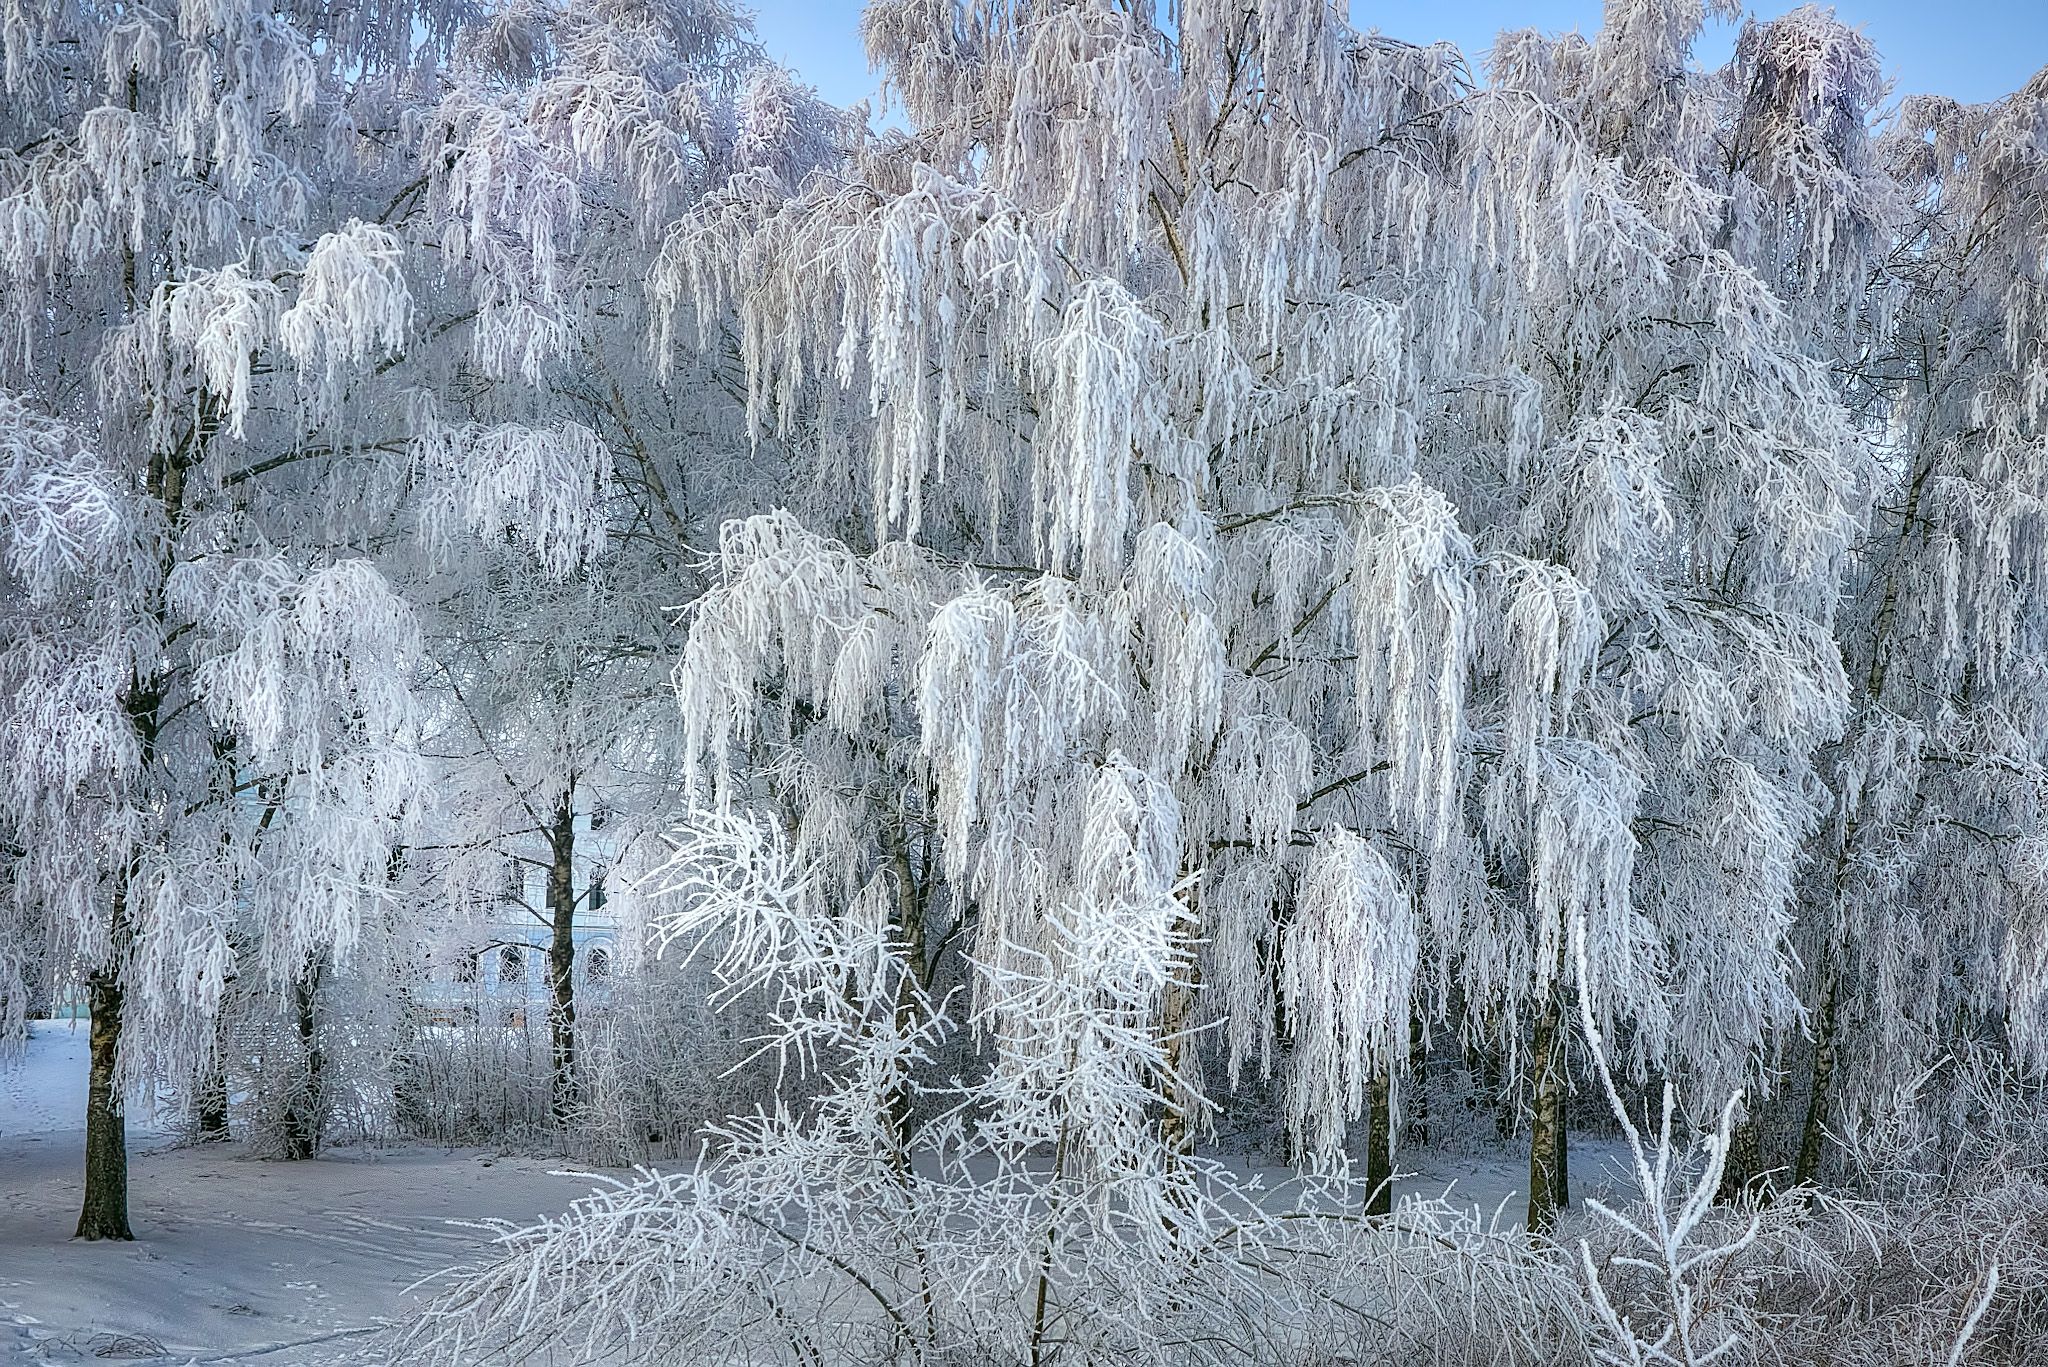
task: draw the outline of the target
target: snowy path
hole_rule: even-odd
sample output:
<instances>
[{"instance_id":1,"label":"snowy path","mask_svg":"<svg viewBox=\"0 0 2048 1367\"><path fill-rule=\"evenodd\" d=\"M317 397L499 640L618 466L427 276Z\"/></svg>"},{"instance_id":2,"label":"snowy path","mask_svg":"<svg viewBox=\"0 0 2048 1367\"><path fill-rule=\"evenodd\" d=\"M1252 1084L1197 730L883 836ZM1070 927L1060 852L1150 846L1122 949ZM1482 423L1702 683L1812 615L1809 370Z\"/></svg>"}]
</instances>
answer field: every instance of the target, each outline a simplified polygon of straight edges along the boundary
<instances>
[{"instance_id":1,"label":"snowy path","mask_svg":"<svg viewBox=\"0 0 2048 1367\"><path fill-rule=\"evenodd\" d=\"M0 1365L91 1362L248 1363L256 1367L312 1367L377 1360L372 1330L402 1313L409 1284L480 1252L488 1236L446 1222L495 1216L522 1219L562 1209L589 1184L548 1174L549 1162L468 1150L413 1149L340 1151L311 1163L253 1161L232 1145L176 1150L131 1127L131 1216L139 1241L130 1245L73 1243L81 1164L86 1036L54 1023L37 1025L27 1058L0 1066Z\"/></svg>"}]
</instances>

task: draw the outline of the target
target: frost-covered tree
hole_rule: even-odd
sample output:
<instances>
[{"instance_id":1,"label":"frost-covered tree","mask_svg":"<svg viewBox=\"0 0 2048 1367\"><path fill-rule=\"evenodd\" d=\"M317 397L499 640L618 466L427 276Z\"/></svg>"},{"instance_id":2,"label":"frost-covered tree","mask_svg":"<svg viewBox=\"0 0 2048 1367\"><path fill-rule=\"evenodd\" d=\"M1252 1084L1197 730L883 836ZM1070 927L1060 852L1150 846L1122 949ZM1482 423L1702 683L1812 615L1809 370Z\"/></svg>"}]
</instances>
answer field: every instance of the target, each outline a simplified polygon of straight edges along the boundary
<instances>
[{"instance_id":1,"label":"frost-covered tree","mask_svg":"<svg viewBox=\"0 0 2048 1367\"><path fill-rule=\"evenodd\" d=\"M1730 121L1795 122L1804 86L1686 73L1699 7L1616 3L1597 39L1505 35L1481 87L1454 53L1362 36L1309 0L1246 11L1190 4L1169 30L1141 6L986 11L909 3L872 6L865 31L914 128L863 150L855 173L788 196L736 185L670 230L655 283L681 340L715 343L725 314L738 315L754 421L824 472L792 512L731 527L678 679L708 791L724 800L767 781L847 892L885 881L912 943L954 946L990 1020L1004 1019L1004 972L1044 945L1107 832L1084 797L1113 768L1143 774L1150 859L1182 906L1187 970L1155 1020L1172 1076L1168 1125L1200 1127L1210 1103L1194 1027L1212 1021L1220 1083L1284 1066L1287 1122L1305 1151L1328 1155L1407 1058L1411 1014L1479 1040L1533 1087L1532 1219L1561 1201L1566 921L1589 918L1589 991L1634 1065L1668 1070L1717 1107L1773 1032L1795 1025L1791 890L1820 807L1811 755L1842 730L1848 690L1829 626L1878 467L1838 394L1787 235L1825 234L1795 175L1737 182Z\"/></svg>"},{"instance_id":2,"label":"frost-covered tree","mask_svg":"<svg viewBox=\"0 0 2048 1367\"><path fill-rule=\"evenodd\" d=\"M488 911L496 921L533 919L549 934L545 973L550 999L551 1109L558 1124L571 1120L576 1102L576 929L583 912L596 909L617 885L607 865L627 856L671 806L679 736L666 668L666 603L646 598L669 587L657 578L638 589L625 574L591 569L562 584L547 582L500 548L478 547L464 559L478 574L448 576L449 594L429 616L447 631L429 644L436 665L426 684L440 701L427 746L442 777L441 793L421 857L430 887L458 920ZM536 869L539 898L526 896Z\"/></svg>"},{"instance_id":3,"label":"frost-covered tree","mask_svg":"<svg viewBox=\"0 0 2048 1367\"><path fill-rule=\"evenodd\" d=\"M232 3L159 11L87 5L16 9L5 26L0 198L9 227L0 257L6 316L0 339L0 439L7 453L6 783L13 841L10 898L35 918L58 966L85 974L94 1023L83 1237L126 1237L122 1093L153 1070L182 1083L204 1071L216 1046L212 1020L229 975L243 971L286 993L350 948L421 794L411 674L417 643L412 612L360 552L401 466L354 439L343 373L396 353L407 340L412 308L391 235L357 218L324 216L352 135L341 83L391 78L434 44L434 16L393 13L390 28L339 17L314 38L294 13Z\"/></svg>"},{"instance_id":4,"label":"frost-covered tree","mask_svg":"<svg viewBox=\"0 0 2048 1367\"><path fill-rule=\"evenodd\" d=\"M667 687L675 609L699 587L698 550L724 517L757 509L783 477L782 461L744 441L735 365L719 352L656 377L645 279L661 226L737 176L795 181L838 150L846 122L759 54L737 11L715 0L595 5L516 3L493 8L459 31L442 92L419 126L420 174L394 190L392 219L422 266L445 279L435 301L451 348L411 373L413 448L433 482L418 511L430 554L417 591L432 602L441 742L452 746L456 781L437 842L455 847L439 864L448 892L498 894L504 858L545 866L554 1116L567 1119L575 1091L573 926L597 884L576 885L578 817L604 813L607 845L621 848L665 824L680 745Z\"/></svg>"},{"instance_id":5,"label":"frost-covered tree","mask_svg":"<svg viewBox=\"0 0 2048 1367\"><path fill-rule=\"evenodd\" d=\"M795 177L838 144L842 123L753 50L733 12L714 4L399 8L365 16L315 4L274 12L232 4L151 11L49 6L7 21L0 196L8 215L0 431L6 439L9 626L24 643L8 657L10 960L91 971L99 1025L91 1170L117 1168L120 1087L149 1069L217 1096L222 991L258 1014L287 1001L307 1071L319 1070L317 1006L344 979L378 996L374 978L332 973L367 923L380 928L379 962L396 971L406 941L385 890L426 785L417 757L418 628L410 605L467 539L504 539L524 548L547 583L583 571L612 538L644 542L628 576L679 596L699 497L757 497L714 362L659 388L645 363L644 268L658 223L734 172ZM597 651L658 649L658 640L604 634L637 609L608 598L585 641ZM150 1012L120 1053L122 1000ZM125 1231L124 1216L89 1212L81 1230Z\"/></svg>"},{"instance_id":6,"label":"frost-covered tree","mask_svg":"<svg viewBox=\"0 0 2048 1367\"><path fill-rule=\"evenodd\" d=\"M2012 96L1974 109L1929 96L1904 100L1877 148L1902 206L1883 255L1868 262L1868 314L1841 364L1881 436L1887 475L1838 633L1853 704L1846 735L1825 757L1832 811L1814 839L1804 892L1813 1040L1794 1175L1801 1184L1817 1178L1830 1130L1894 1108L1944 1055L1987 1042L2008 1046L2032 1067L2040 1066L2048 982L2048 923L2042 918L2044 829L2044 527L2039 506L2048 474L2048 367L2043 324L2048 288L2039 246L2048 215L2048 72Z\"/></svg>"}]
</instances>

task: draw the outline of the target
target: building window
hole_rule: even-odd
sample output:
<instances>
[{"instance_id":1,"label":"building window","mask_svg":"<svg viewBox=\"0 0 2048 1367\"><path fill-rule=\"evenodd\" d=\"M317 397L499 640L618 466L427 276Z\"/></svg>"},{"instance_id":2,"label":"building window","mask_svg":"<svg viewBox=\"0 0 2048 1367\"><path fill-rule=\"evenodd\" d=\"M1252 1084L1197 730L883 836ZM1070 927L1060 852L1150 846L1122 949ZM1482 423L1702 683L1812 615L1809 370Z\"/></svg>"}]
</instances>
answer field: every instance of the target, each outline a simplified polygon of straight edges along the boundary
<instances>
[{"instance_id":1,"label":"building window","mask_svg":"<svg viewBox=\"0 0 2048 1367\"><path fill-rule=\"evenodd\" d=\"M611 971L609 951L602 945L594 945L586 953L586 976L589 981L600 982L608 979Z\"/></svg>"},{"instance_id":2,"label":"building window","mask_svg":"<svg viewBox=\"0 0 2048 1367\"><path fill-rule=\"evenodd\" d=\"M600 870L595 873L589 890L588 905L592 912L600 910L606 905L607 896L605 871Z\"/></svg>"},{"instance_id":3,"label":"building window","mask_svg":"<svg viewBox=\"0 0 2048 1367\"><path fill-rule=\"evenodd\" d=\"M501 982L512 983L525 981L527 975L525 949L520 945L506 945L500 950L499 977Z\"/></svg>"},{"instance_id":4,"label":"building window","mask_svg":"<svg viewBox=\"0 0 2048 1367\"><path fill-rule=\"evenodd\" d=\"M459 955L454 967L454 980L458 983L470 984L477 982L479 975L479 954L473 952Z\"/></svg>"}]
</instances>

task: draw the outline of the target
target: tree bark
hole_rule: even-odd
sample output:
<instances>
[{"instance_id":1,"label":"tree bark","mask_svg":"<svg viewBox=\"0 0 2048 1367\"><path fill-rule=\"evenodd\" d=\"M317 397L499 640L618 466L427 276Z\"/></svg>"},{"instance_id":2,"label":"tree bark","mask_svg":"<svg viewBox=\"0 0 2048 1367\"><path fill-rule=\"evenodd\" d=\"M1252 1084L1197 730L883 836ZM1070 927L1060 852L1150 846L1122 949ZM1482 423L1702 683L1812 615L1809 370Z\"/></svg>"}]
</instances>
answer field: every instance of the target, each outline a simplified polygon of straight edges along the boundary
<instances>
[{"instance_id":1,"label":"tree bark","mask_svg":"<svg viewBox=\"0 0 2048 1367\"><path fill-rule=\"evenodd\" d=\"M87 980L90 1015L90 1061L83 1204L74 1237L86 1240L133 1240L127 1205L128 1176L123 1099L117 1083L116 1065L122 1026L123 992L116 964L97 969ZM116 931L126 927L126 889L116 895Z\"/></svg>"},{"instance_id":2,"label":"tree bark","mask_svg":"<svg viewBox=\"0 0 2048 1367\"><path fill-rule=\"evenodd\" d=\"M1408 1068L1409 1074L1406 1134L1407 1142L1413 1146L1426 1146L1430 1139L1428 1084L1428 1053L1427 1034L1422 1016L1418 1012L1411 1015Z\"/></svg>"},{"instance_id":3,"label":"tree bark","mask_svg":"<svg viewBox=\"0 0 2048 1367\"><path fill-rule=\"evenodd\" d=\"M1167 1072L1163 1088L1170 1101L1161 1114L1161 1141L1176 1154L1191 1154L1195 1146L1193 1107L1198 1104L1196 1087L1188 1084L1188 1071L1195 1067L1189 1026L1199 985L1199 964L1189 963L1186 978L1170 981L1162 997L1160 1026L1165 1045Z\"/></svg>"},{"instance_id":4,"label":"tree bark","mask_svg":"<svg viewBox=\"0 0 2048 1367\"><path fill-rule=\"evenodd\" d=\"M574 978L575 952L574 932L576 903L573 878L575 843L574 814L574 776L561 795L549 830L550 858L546 894L551 930L548 958L548 977L551 995L549 1017L552 1068L550 1101L552 1118L558 1127L568 1125L577 1105Z\"/></svg>"},{"instance_id":5,"label":"tree bark","mask_svg":"<svg viewBox=\"0 0 2048 1367\"><path fill-rule=\"evenodd\" d=\"M125 1111L116 1071L122 1033L125 996L121 973L132 953L133 928L130 917L129 892L137 867L131 858L112 891L108 959L87 977L90 1024L90 1057L83 1204L74 1237L89 1240L133 1240L127 1207L128 1169L125 1139ZM139 739L145 765L153 760L158 729L159 683L134 683L123 703Z\"/></svg>"},{"instance_id":6,"label":"tree bark","mask_svg":"<svg viewBox=\"0 0 2048 1367\"><path fill-rule=\"evenodd\" d=\"M1527 1228L1534 1233L1545 1233L1553 1227L1559 1212L1569 1203L1563 1045L1559 994L1563 988L1556 987L1536 1020L1532 1051L1535 1073L1531 1123L1529 1196L1526 1219Z\"/></svg>"},{"instance_id":7,"label":"tree bark","mask_svg":"<svg viewBox=\"0 0 2048 1367\"><path fill-rule=\"evenodd\" d=\"M1822 1154L1831 1096L1831 1084L1836 1065L1836 1037L1838 1028L1840 984L1836 960L1831 956L1823 970L1820 995L1815 1014L1815 1039L1808 1101L1794 1174L1794 1185L1808 1186L1816 1179Z\"/></svg>"},{"instance_id":8,"label":"tree bark","mask_svg":"<svg viewBox=\"0 0 2048 1367\"><path fill-rule=\"evenodd\" d=\"M1721 1204L1736 1204L1753 1192L1767 1202L1769 1194L1764 1184L1759 1130L1754 1112L1746 1110L1744 1115L1732 1128L1722 1176L1715 1198Z\"/></svg>"},{"instance_id":9,"label":"tree bark","mask_svg":"<svg viewBox=\"0 0 2048 1367\"><path fill-rule=\"evenodd\" d=\"M223 1063L217 1059L207 1067L201 1080L196 1100L197 1137L200 1142L224 1142L230 1138L229 1110L229 1091Z\"/></svg>"},{"instance_id":10,"label":"tree bark","mask_svg":"<svg viewBox=\"0 0 2048 1367\"><path fill-rule=\"evenodd\" d=\"M1390 1064L1376 1070L1369 1085L1366 1185L1369 1193L1365 1213L1369 1215L1391 1215L1393 1208L1394 1155L1392 1109L1392 1069Z\"/></svg>"},{"instance_id":11,"label":"tree bark","mask_svg":"<svg viewBox=\"0 0 2048 1367\"><path fill-rule=\"evenodd\" d=\"M293 982L293 1000L296 1026L302 1048L303 1068L299 1093L287 1108L284 1119L284 1157L289 1160L307 1160L317 1155L325 1121L324 1056L318 1037L317 997L323 972L317 961Z\"/></svg>"},{"instance_id":12,"label":"tree bark","mask_svg":"<svg viewBox=\"0 0 2048 1367\"><path fill-rule=\"evenodd\" d=\"M1194 1035L1190 1028L1201 980L1200 960L1196 946L1199 922L1198 884L1190 883L1185 898L1190 917L1189 925L1174 931L1176 946L1185 956L1184 970L1169 981L1161 998L1160 1029L1166 1060L1166 1073L1160 1089L1167 1102L1160 1116L1161 1141L1173 1154L1192 1154L1195 1146L1195 1131L1202 1118L1194 1113L1201 1103L1199 1079L1192 1077L1199 1064L1194 1051Z\"/></svg>"},{"instance_id":13,"label":"tree bark","mask_svg":"<svg viewBox=\"0 0 2048 1367\"><path fill-rule=\"evenodd\" d=\"M913 1018L913 985L920 993L930 990L932 968L927 947L926 898L930 870L928 861L922 877L909 856L908 816L901 816L884 830L896 872L897 894L895 916L906 959L907 979L897 984L895 1010L897 1029L906 1036L916 1024ZM907 1080L901 1080L889 1091L888 1109L897 1149L897 1162L906 1175L915 1125L915 1115Z\"/></svg>"}]
</instances>

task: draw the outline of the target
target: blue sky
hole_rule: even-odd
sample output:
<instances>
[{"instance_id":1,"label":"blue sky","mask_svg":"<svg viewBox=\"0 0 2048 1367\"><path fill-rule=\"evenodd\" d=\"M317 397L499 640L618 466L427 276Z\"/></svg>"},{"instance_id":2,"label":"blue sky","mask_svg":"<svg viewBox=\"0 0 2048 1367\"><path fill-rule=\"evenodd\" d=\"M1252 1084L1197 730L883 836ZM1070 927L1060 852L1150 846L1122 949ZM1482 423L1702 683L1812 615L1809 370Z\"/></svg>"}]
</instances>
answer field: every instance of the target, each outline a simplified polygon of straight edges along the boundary
<instances>
[{"instance_id":1,"label":"blue sky","mask_svg":"<svg viewBox=\"0 0 2048 1367\"><path fill-rule=\"evenodd\" d=\"M1836 12L1872 36L1900 93L1924 91L1977 101L2010 92L2048 62L2048 0L1842 0ZM1352 0L1352 23L1415 42L1451 39L1472 55L1486 47L1500 28L1535 26L1548 30L1595 30L1602 10L1597 0ZM873 93L878 83L868 71L857 30L860 0L755 0L758 31L773 56L801 73L827 100L844 105ZM1701 58L1718 62L1732 46L1733 29L1723 26L1704 43ZM1776 15L1793 6L1785 0L1767 0L1752 10L1760 16Z\"/></svg>"}]
</instances>

